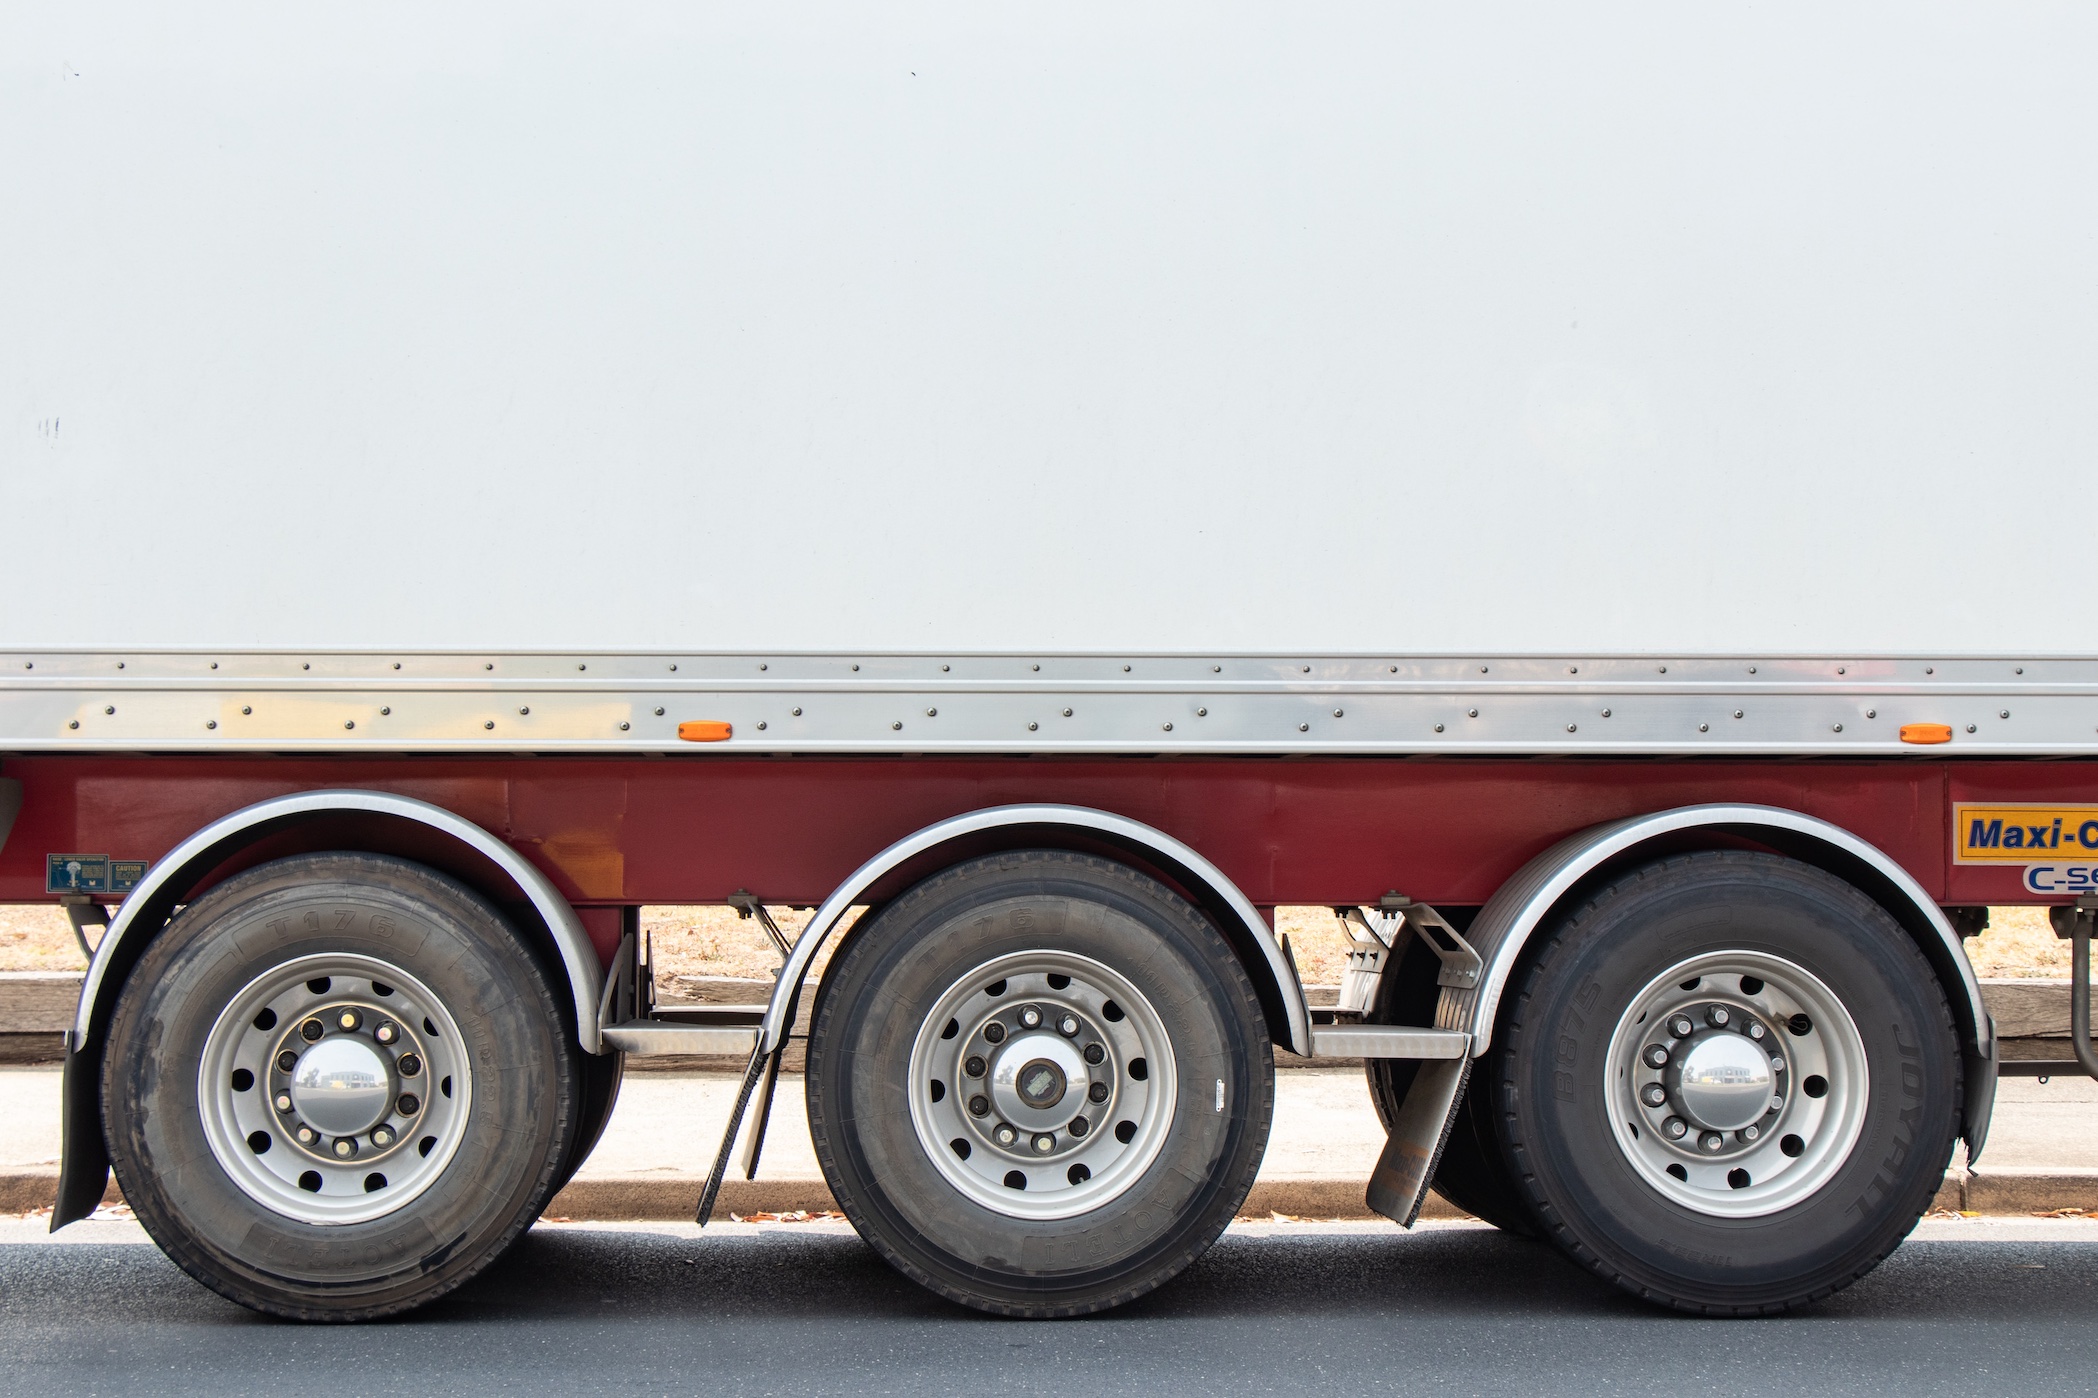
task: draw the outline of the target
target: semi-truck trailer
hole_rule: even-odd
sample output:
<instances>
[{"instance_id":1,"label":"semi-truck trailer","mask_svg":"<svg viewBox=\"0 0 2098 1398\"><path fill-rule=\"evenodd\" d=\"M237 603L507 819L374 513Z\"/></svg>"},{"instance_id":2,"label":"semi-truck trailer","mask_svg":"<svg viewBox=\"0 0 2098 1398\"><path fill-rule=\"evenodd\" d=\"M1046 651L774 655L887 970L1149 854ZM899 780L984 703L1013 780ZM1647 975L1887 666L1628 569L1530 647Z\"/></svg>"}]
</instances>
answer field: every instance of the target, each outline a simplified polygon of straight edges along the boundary
<instances>
[{"instance_id":1,"label":"semi-truck trailer","mask_svg":"<svg viewBox=\"0 0 2098 1398\"><path fill-rule=\"evenodd\" d=\"M366 1319L427 1304L499 1258L591 1154L631 1055L735 1054L741 1089L694 1212L705 1223L728 1170L757 1171L789 1044L805 1046L807 1122L826 1181L855 1230L898 1271L959 1304L1017 1317L1093 1313L1162 1286L1213 1243L1246 1198L1272 1127L1275 1054L1361 1061L1388 1139L1365 1198L1410 1227L1429 1189L1663 1306L1733 1316L1810 1304L1863 1275L1901 1243L1953 1164L1981 1157L2001 1063L1964 943L2001 904L2049 906L2083 980L2098 895L2098 669L2086 618L2093 400L2091 17L2077 10L1314 7L667 6L581 13L483 5L95 10L23 3L0 17L8 256L0 676L0 902L57 904L99 936L66 1047L58 1228L93 1211L112 1174L153 1239L192 1277L249 1307L306 1320ZM741 907L777 937L782 969L761 1003L677 1005L657 995L644 904ZM1336 1005L1310 1005L1274 909L1332 907L1356 948Z\"/></svg>"}]
</instances>

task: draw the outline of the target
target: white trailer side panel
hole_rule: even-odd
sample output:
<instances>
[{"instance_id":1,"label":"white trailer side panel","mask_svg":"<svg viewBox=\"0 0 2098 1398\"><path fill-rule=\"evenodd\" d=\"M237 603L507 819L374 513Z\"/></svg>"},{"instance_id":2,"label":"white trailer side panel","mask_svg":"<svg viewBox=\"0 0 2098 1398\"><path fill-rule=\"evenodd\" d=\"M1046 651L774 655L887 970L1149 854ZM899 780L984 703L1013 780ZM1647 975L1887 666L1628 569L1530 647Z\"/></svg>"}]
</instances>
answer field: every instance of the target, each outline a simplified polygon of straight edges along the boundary
<instances>
[{"instance_id":1,"label":"white trailer side panel","mask_svg":"<svg viewBox=\"0 0 2098 1398\"><path fill-rule=\"evenodd\" d=\"M445 647L2046 653L2089 648L2089 493L2098 456L2098 12L2079 6L959 4L81 4L14 0L0 22L0 645Z\"/></svg>"}]
</instances>

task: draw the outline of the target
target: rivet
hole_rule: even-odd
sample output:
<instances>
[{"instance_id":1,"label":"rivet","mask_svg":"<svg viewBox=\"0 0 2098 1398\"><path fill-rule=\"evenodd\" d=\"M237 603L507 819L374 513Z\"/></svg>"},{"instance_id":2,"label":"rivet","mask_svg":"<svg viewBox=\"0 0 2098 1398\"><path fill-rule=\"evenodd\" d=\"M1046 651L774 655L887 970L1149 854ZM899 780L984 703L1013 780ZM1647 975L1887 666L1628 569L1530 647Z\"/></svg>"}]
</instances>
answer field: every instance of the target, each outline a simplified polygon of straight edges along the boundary
<instances>
[{"instance_id":1,"label":"rivet","mask_svg":"<svg viewBox=\"0 0 2098 1398\"><path fill-rule=\"evenodd\" d=\"M1298 727L1300 732L1308 732L1309 727L1308 723L1300 723Z\"/></svg>"},{"instance_id":2,"label":"rivet","mask_svg":"<svg viewBox=\"0 0 2098 1398\"><path fill-rule=\"evenodd\" d=\"M679 668L676 663L670 663L667 668L671 672L676 672Z\"/></svg>"},{"instance_id":3,"label":"rivet","mask_svg":"<svg viewBox=\"0 0 2098 1398\"><path fill-rule=\"evenodd\" d=\"M1757 667L1752 665L1747 667L1747 673L1752 675L1757 673Z\"/></svg>"},{"instance_id":4,"label":"rivet","mask_svg":"<svg viewBox=\"0 0 2098 1398\"><path fill-rule=\"evenodd\" d=\"M1478 708L1471 708L1467 710L1467 716L1473 718L1477 718L1479 713Z\"/></svg>"},{"instance_id":5,"label":"rivet","mask_svg":"<svg viewBox=\"0 0 2098 1398\"><path fill-rule=\"evenodd\" d=\"M1444 725L1438 722L1434 727L1433 731L1437 733L1442 733L1444 730Z\"/></svg>"},{"instance_id":6,"label":"rivet","mask_svg":"<svg viewBox=\"0 0 2098 1398\"><path fill-rule=\"evenodd\" d=\"M484 670L492 671L495 668L492 662L484 663Z\"/></svg>"},{"instance_id":7,"label":"rivet","mask_svg":"<svg viewBox=\"0 0 2098 1398\"><path fill-rule=\"evenodd\" d=\"M796 707L791 710L791 716L797 717L802 716L802 710L800 707ZM658 710L659 715L662 710Z\"/></svg>"},{"instance_id":8,"label":"rivet","mask_svg":"<svg viewBox=\"0 0 2098 1398\"><path fill-rule=\"evenodd\" d=\"M1340 718L1344 716L1344 710L1337 708L1333 712L1333 717Z\"/></svg>"},{"instance_id":9,"label":"rivet","mask_svg":"<svg viewBox=\"0 0 2098 1398\"><path fill-rule=\"evenodd\" d=\"M1662 665L1657 668L1658 673L1667 674L1667 666Z\"/></svg>"},{"instance_id":10,"label":"rivet","mask_svg":"<svg viewBox=\"0 0 2098 1398\"><path fill-rule=\"evenodd\" d=\"M1608 718L1612 717L1612 710L1608 708L1605 708L1600 711L1600 716L1604 718Z\"/></svg>"},{"instance_id":11,"label":"rivet","mask_svg":"<svg viewBox=\"0 0 2098 1398\"><path fill-rule=\"evenodd\" d=\"M1837 675L1842 675L1846 673L1846 668L1842 666L1837 666L1836 671Z\"/></svg>"},{"instance_id":12,"label":"rivet","mask_svg":"<svg viewBox=\"0 0 2098 1398\"><path fill-rule=\"evenodd\" d=\"M576 668L579 672L587 670L587 664L582 663L578 663Z\"/></svg>"},{"instance_id":13,"label":"rivet","mask_svg":"<svg viewBox=\"0 0 2098 1398\"><path fill-rule=\"evenodd\" d=\"M2002 719L2008 719L2010 716L2010 710L2001 710L1999 716Z\"/></svg>"},{"instance_id":14,"label":"rivet","mask_svg":"<svg viewBox=\"0 0 2098 1398\"><path fill-rule=\"evenodd\" d=\"M1573 723L1568 723L1566 726L1566 731L1570 733L1577 731L1577 725Z\"/></svg>"},{"instance_id":15,"label":"rivet","mask_svg":"<svg viewBox=\"0 0 2098 1398\"><path fill-rule=\"evenodd\" d=\"M757 667L761 672L769 669L768 663L760 662Z\"/></svg>"},{"instance_id":16,"label":"rivet","mask_svg":"<svg viewBox=\"0 0 2098 1398\"><path fill-rule=\"evenodd\" d=\"M1868 720L1876 718L1876 709L1867 709L1864 715Z\"/></svg>"},{"instance_id":17,"label":"rivet","mask_svg":"<svg viewBox=\"0 0 2098 1398\"><path fill-rule=\"evenodd\" d=\"M929 707L925 710L927 717L937 717L937 709Z\"/></svg>"},{"instance_id":18,"label":"rivet","mask_svg":"<svg viewBox=\"0 0 2098 1398\"><path fill-rule=\"evenodd\" d=\"M1162 725L1163 732L1171 732L1173 729L1173 725L1171 722L1167 722Z\"/></svg>"},{"instance_id":19,"label":"rivet","mask_svg":"<svg viewBox=\"0 0 2098 1398\"><path fill-rule=\"evenodd\" d=\"M1840 722L1833 725L1833 731L1839 733L1843 731L1843 726Z\"/></svg>"},{"instance_id":20,"label":"rivet","mask_svg":"<svg viewBox=\"0 0 2098 1398\"><path fill-rule=\"evenodd\" d=\"M1029 731L1038 731L1038 723L1030 721L1027 726Z\"/></svg>"},{"instance_id":21,"label":"rivet","mask_svg":"<svg viewBox=\"0 0 2098 1398\"><path fill-rule=\"evenodd\" d=\"M1073 710L1067 706L1061 712L1063 717L1073 717Z\"/></svg>"},{"instance_id":22,"label":"rivet","mask_svg":"<svg viewBox=\"0 0 2098 1398\"><path fill-rule=\"evenodd\" d=\"M402 667L401 662L394 662L391 667L398 672Z\"/></svg>"},{"instance_id":23,"label":"rivet","mask_svg":"<svg viewBox=\"0 0 2098 1398\"><path fill-rule=\"evenodd\" d=\"M68 728L77 730L80 725L78 720L73 720L68 723Z\"/></svg>"},{"instance_id":24,"label":"rivet","mask_svg":"<svg viewBox=\"0 0 2098 1398\"><path fill-rule=\"evenodd\" d=\"M1967 724L1965 731L1971 734L1977 732L1976 725L1972 724Z\"/></svg>"},{"instance_id":25,"label":"rivet","mask_svg":"<svg viewBox=\"0 0 2098 1398\"><path fill-rule=\"evenodd\" d=\"M1739 709L1733 710L1733 717L1738 720L1744 717L1744 711Z\"/></svg>"},{"instance_id":26,"label":"rivet","mask_svg":"<svg viewBox=\"0 0 2098 1398\"><path fill-rule=\"evenodd\" d=\"M495 727L495 723L491 720L484 722L484 729L491 730Z\"/></svg>"},{"instance_id":27,"label":"rivet","mask_svg":"<svg viewBox=\"0 0 2098 1398\"><path fill-rule=\"evenodd\" d=\"M1221 666L1212 664L1212 673L1221 673Z\"/></svg>"},{"instance_id":28,"label":"rivet","mask_svg":"<svg viewBox=\"0 0 2098 1398\"><path fill-rule=\"evenodd\" d=\"M1709 731L1709 724L1701 723L1698 729L1701 733Z\"/></svg>"},{"instance_id":29,"label":"rivet","mask_svg":"<svg viewBox=\"0 0 2098 1398\"><path fill-rule=\"evenodd\" d=\"M1199 707L1196 711L1196 716L1201 717L1206 717L1208 712L1207 707Z\"/></svg>"},{"instance_id":30,"label":"rivet","mask_svg":"<svg viewBox=\"0 0 2098 1398\"><path fill-rule=\"evenodd\" d=\"M24 662L24 668L27 670L33 670L34 666L34 662Z\"/></svg>"},{"instance_id":31,"label":"rivet","mask_svg":"<svg viewBox=\"0 0 2098 1398\"><path fill-rule=\"evenodd\" d=\"M768 727L766 721L761 720L757 722L756 726L758 730L763 731Z\"/></svg>"},{"instance_id":32,"label":"rivet","mask_svg":"<svg viewBox=\"0 0 2098 1398\"><path fill-rule=\"evenodd\" d=\"M215 729L217 725L215 720L208 720L206 724L207 729Z\"/></svg>"},{"instance_id":33,"label":"rivet","mask_svg":"<svg viewBox=\"0 0 2098 1398\"><path fill-rule=\"evenodd\" d=\"M1930 667L1926 666L1924 673L1930 675L1934 674L1934 667Z\"/></svg>"},{"instance_id":34,"label":"rivet","mask_svg":"<svg viewBox=\"0 0 2098 1398\"><path fill-rule=\"evenodd\" d=\"M214 661L209 663L209 668L216 671L219 667L218 662ZM28 668L34 668L32 666Z\"/></svg>"},{"instance_id":35,"label":"rivet","mask_svg":"<svg viewBox=\"0 0 2098 1398\"><path fill-rule=\"evenodd\" d=\"M1480 673L1484 674L1489 672L1489 667L1484 665L1479 666Z\"/></svg>"},{"instance_id":36,"label":"rivet","mask_svg":"<svg viewBox=\"0 0 2098 1398\"><path fill-rule=\"evenodd\" d=\"M940 668L942 672L949 672L951 667L947 664L942 664Z\"/></svg>"},{"instance_id":37,"label":"rivet","mask_svg":"<svg viewBox=\"0 0 2098 1398\"><path fill-rule=\"evenodd\" d=\"M653 709L654 716L664 716L665 711L663 707L658 706Z\"/></svg>"},{"instance_id":38,"label":"rivet","mask_svg":"<svg viewBox=\"0 0 2098 1398\"><path fill-rule=\"evenodd\" d=\"M530 711L529 706L521 706L518 711L520 715L529 715Z\"/></svg>"},{"instance_id":39,"label":"rivet","mask_svg":"<svg viewBox=\"0 0 2098 1398\"><path fill-rule=\"evenodd\" d=\"M1567 669L1569 674L1578 674L1578 666L1571 666Z\"/></svg>"},{"instance_id":40,"label":"rivet","mask_svg":"<svg viewBox=\"0 0 2098 1398\"><path fill-rule=\"evenodd\" d=\"M127 669L126 662L118 661L116 667L120 670Z\"/></svg>"},{"instance_id":41,"label":"rivet","mask_svg":"<svg viewBox=\"0 0 2098 1398\"><path fill-rule=\"evenodd\" d=\"M892 724L892 730L899 730L903 727L901 721L894 721Z\"/></svg>"},{"instance_id":42,"label":"rivet","mask_svg":"<svg viewBox=\"0 0 2098 1398\"><path fill-rule=\"evenodd\" d=\"M1039 672L1041 668L1040 663L1035 663L1031 665L1031 670L1035 672Z\"/></svg>"},{"instance_id":43,"label":"rivet","mask_svg":"<svg viewBox=\"0 0 2098 1398\"><path fill-rule=\"evenodd\" d=\"M1303 673L1309 673L1311 668L1309 665L1300 666L1300 671Z\"/></svg>"},{"instance_id":44,"label":"rivet","mask_svg":"<svg viewBox=\"0 0 2098 1398\"><path fill-rule=\"evenodd\" d=\"M346 730L353 730L355 726L354 721L345 721L344 726Z\"/></svg>"},{"instance_id":45,"label":"rivet","mask_svg":"<svg viewBox=\"0 0 2098 1398\"><path fill-rule=\"evenodd\" d=\"M1131 671L1131 666L1125 663L1122 667L1123 672L1127 673Z\"/></svg>"},{"instance_id":46,"label":"rivet","mask_svg":"<svg viewBox=\"0 0 2098 1398\"><path fill-rule=\"evenodd\" d=\"M622 721L618 726L619 730L623 732L630 730L630 723Z\"/></svg>"},{"instance_id":47,"label":"rivet","mask_svg":"<svg viewBox=\"0 0 2098 1398\"><path fill-rule=\"evenodd\" d=\"M115 711L114 706L105 706L105 715L114 715Z\"/></svg>"},{"instance_id":48,"label":"rivet","mask_svg":"<svg viewBox=\"0 0 2098 1398\"><path fill-rule=\"evenodd\" d=\"M249 706L243 706L240 712L244 715L252 715L252 708Z\"/></svg>"},{"instance_id":49,"label":"rivet","mask_svg":"<svg viewBox=\"0 0 2098 1398\"><path fill-rule=\"evenodd\" d=\"M1397 673L1398 668L1396 665L1392 665L1387 668L1390 673Z\"/></svg>"},{"instance_id":50,"label":"rivet","mask_svg":"<svg viewBox=\"0 0 2098 1398\"><path fill-rule=\"evenodd\" d=\"M2020 675L2024 673L2023 666L2014 667L2014 673Z\"/></svg>"}]
</instances>

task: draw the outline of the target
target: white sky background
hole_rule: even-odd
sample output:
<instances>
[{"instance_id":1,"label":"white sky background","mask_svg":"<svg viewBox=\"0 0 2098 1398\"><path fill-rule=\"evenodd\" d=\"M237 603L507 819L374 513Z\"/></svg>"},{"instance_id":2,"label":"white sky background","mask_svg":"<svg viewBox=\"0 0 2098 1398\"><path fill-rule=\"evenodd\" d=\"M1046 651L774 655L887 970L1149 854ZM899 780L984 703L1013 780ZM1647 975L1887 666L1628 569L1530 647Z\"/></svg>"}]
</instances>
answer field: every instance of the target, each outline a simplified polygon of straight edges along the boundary
<instances>
[{"instance_id":1,"label":"white sky background","mask_svg":"<svg viewBox=\"0 0 2098 1398\"><path fill-rule=\"evenodd\" d=\"M0 24L0 644L1014 649L2098 651L2089 602L2098 580L2098 10L2073 5L709 4L16 4Z\"/></svg>"}]
</instances>

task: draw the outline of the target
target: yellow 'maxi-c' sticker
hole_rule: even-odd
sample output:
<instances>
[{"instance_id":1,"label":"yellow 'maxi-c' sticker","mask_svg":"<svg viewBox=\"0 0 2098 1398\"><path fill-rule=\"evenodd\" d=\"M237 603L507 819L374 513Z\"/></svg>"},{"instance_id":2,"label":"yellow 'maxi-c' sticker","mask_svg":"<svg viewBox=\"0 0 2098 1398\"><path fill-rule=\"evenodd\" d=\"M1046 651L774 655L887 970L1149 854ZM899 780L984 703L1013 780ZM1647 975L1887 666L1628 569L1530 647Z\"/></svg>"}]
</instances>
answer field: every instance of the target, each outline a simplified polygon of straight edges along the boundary
<instances>
[{"instance_id":1,"label":"yellow 'maxi-c' sticker","mask_svg":"<svg viewBox=\"0 0 2098 1398\"><path fill-rule=\"evenodd\" d=\"M2098 806L2027 803L1982 804L1955 803L1955 862L1966 864L2023 864L2052 860L2098 860Z\"/></svg>"}]
</instances>

